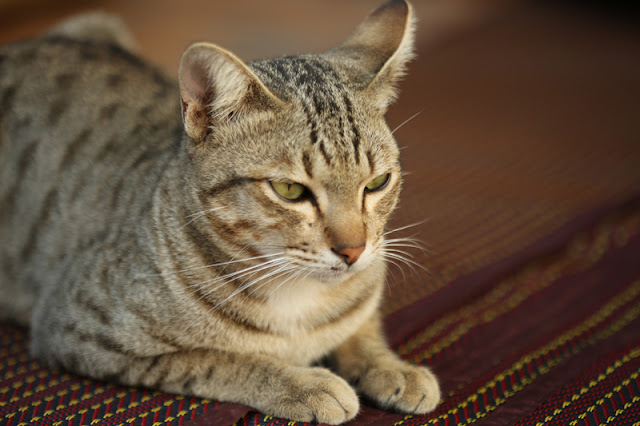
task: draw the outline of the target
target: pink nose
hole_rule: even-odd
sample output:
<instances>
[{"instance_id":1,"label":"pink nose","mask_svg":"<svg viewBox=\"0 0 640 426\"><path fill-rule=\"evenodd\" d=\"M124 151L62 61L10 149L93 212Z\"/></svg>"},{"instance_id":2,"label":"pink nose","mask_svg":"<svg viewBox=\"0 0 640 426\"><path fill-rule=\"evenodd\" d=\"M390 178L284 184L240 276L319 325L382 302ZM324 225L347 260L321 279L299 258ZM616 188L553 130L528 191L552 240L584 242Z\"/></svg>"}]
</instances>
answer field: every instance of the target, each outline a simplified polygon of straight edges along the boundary
<instances>
[{"instance_id":1,"label":"pink nose","mask_svg":"<svg viewBox=\"0 0 640 426\"><path fill-rule=\"evenodd\" d=\"M365 249L365 245L358 247L346 247L337 249L333 249L333 251L343 258L345 262L349 265L351 265L356 262Z\"/></svg>"}]
</instances>

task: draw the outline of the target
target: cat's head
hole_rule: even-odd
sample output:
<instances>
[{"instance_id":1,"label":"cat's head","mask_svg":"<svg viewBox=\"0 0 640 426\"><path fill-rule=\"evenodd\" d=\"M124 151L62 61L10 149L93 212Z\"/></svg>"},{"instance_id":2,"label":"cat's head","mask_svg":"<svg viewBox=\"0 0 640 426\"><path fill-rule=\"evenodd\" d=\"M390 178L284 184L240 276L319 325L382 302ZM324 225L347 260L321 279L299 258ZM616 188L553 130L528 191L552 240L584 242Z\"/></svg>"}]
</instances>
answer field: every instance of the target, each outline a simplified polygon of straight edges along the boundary
<instances>
[{"instance_id":1,"label":"cat's head","mask_svg":"<svg viewBox=\"0 0 640 426\"><path fill-rule=\"evenodd\" d=\"M211 233L227 255L237 258L259 257L270 266L261 271L273 274L307 276L325 282L339 282L366 268L378 257L386 221L396 205L402 181L398 148L383 116L395 96L394 86L403 74L413 49L413 25L410 5L402 0L392 0L370 14L344 43L322 54L287 57L244 63L230 52L211 44L199 43L191 46L183 55L179 72L184 126L188 136L186 147L194 172L201 210L208 210L197 223Z\"/></svg>"}]
</instances>

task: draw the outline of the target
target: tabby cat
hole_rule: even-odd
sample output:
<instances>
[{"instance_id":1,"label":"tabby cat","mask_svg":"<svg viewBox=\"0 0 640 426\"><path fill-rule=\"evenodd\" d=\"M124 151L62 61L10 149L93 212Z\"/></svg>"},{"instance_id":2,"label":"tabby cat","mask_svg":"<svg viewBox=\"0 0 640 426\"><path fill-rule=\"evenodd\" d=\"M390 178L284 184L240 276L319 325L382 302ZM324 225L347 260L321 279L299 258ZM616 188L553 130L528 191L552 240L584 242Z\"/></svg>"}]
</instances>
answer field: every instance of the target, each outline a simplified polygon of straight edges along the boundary
<instances>
[{"instance_id":1,"label":"tabby cat","mask_svg":"<svg viewBox=\"0 0 640 426\"><path fill-rule=\"evenodd\" d=\"M388 347L382 335L379 308L385 277L385 223L396 206L401 183L398 148L383 116L414 47L411 6L402 0L391 0L372 13L344 43L324 53L260 60L246 64L228 51L208 43L195 43L182 54L178 85L138 57L126 31L118 19L97 14L73 18L37 39L0 47L0 317L32 327L32 353L50 365L99 379L250 405L268 414L298 420L337 424L353 418L359 410L358 392L385 408L420 414L433 410L440 398L438 383L429 369L403 363Z\"/></svg>"}]
</instances>

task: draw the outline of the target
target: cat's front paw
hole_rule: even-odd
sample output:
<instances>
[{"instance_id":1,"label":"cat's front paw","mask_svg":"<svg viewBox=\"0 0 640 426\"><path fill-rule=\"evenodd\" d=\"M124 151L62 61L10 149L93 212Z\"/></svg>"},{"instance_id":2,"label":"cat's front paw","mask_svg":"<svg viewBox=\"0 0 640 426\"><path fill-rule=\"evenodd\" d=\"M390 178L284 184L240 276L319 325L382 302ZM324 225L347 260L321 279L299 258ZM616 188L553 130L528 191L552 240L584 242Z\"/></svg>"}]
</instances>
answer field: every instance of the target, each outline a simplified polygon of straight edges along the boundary
<instances>
[{"instance_id":1,"label":"cat's front paw","mask_svg":"<svg viewBox=\"0 0 640 426\"><path fill-rule=\"evenodd\" d=\"M386 409L394 409L402 412L414 414L423 414L434 410L440 399L440 389L436 378L428 368L402 363L390 363L373 366L366 371L359 380L357 386L365 394Z\"/></svg>"},{"instance_id":2,"label":"cat's front paw","mask_svg":"<svg viewBox=\"0 0 640 426\"><path fill-rule=\"evenodd\" d=\"M343 423L355 417L359 409L359 402L356 393L346 381L340 377L323 368L312 368L303 370L296 375L286 397L279 402L278 414L283 417L298 421L325 423L334 425Z\"/></svg>"}]
</instances>

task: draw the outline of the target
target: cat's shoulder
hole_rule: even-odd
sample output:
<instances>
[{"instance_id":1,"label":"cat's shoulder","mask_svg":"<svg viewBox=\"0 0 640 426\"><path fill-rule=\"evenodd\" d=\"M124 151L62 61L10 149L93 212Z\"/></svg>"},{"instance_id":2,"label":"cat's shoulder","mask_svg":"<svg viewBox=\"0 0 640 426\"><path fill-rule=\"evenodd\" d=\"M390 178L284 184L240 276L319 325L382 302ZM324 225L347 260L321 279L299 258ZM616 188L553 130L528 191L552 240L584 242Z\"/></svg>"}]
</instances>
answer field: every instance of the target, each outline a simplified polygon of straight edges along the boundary
<instances>
[{"instance_id":1,"label":"cat's shoulder","mask_svg":"<svg viewBox=\"0 0 640 426\"><path fill-rule=\"evenodd\" d=\"M0 47L0 70L5 76L30 77L34 72L40 74L43 79L61 73L66 74L113 75L118 72L131 78L143 78L163 87L176 85L164 72L138 55L137 43L123 21L116 16L100 12L92 12L73 16L63 21L37 37L13 42Z\"/></svg>"},{"instance_id":2,"label":"cat's shoulder","mask_svg":"<svg viewBox=\"0 0 640 426\"><path fill-rule=\"evenodd\" d=\"M59 36L82 41L90 41L107 43L115 45L127 51L134 53L138 52L138 46L133 35L125 23L119 16L99 11L95 11L72 16L55 26L45 33L45 36Z\"/></svg>"},{"instance_id":3,"label":"cat's shoulder","mask_svg":"<svg viewBox=\"0 0 640 426\"><path fill-rule=\"evenodd\" d=\"M120 31L124 24L118 20L109 19L101 15L82 15L61 23L39 37L15 42L0 47L0 98L8 98L14 103L20 103L23 108L35 108L35 99L54 99L62 94L77 101L78 108L98 106L115 102L126 103L132 108L149 104L174 104L179 98L176 81L162 69L139 56ZM7 102L0 103L0 109L7 110ZM12 97L5 96L8 92Z\"/></svg>"}]
</instances>

